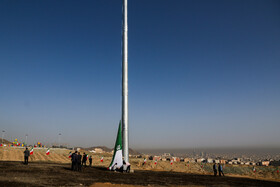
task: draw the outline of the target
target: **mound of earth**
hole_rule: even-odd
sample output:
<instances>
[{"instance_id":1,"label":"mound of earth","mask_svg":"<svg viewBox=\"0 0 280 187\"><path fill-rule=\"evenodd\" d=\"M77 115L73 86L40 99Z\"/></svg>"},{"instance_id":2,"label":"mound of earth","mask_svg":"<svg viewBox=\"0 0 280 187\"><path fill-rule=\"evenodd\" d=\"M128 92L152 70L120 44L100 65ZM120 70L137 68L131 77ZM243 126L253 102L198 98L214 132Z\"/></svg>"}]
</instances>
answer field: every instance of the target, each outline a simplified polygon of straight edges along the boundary
<instances>
[{"instance_id":1,"label":"mound of earth","mask_svg":"<svg viewBox=\"0 0 280 187\"><path fill-rule=\"evenodd\" d=\"M11 144L13 143L5 139L3 139L3 144ZM1 142L2 144L2 141Z\"/></svg>"}]
</instances>

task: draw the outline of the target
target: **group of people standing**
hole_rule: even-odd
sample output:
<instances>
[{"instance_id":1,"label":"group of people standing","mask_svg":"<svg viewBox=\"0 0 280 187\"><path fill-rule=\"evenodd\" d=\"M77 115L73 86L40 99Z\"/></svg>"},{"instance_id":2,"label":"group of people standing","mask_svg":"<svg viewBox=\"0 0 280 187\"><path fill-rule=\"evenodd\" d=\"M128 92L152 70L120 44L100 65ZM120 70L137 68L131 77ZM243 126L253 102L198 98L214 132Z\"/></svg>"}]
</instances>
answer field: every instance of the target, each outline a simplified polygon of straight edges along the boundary
<instances>
[{"instance_id":1,"label":"group of people standing","mask_svg":"<svg viewBox=\"0 0 280 187\"><path fill-rule=\"evenodd\" d=\"M222 166L219 162L218 167L219 176L223 175L224 177L223 168ZM217 176L217 167L216 163L214 163L213 168L214 176Z\"/></svg>"},{"instance_id":2,"label":"group of people standing","mask_svg":"<svg viewBox=\"0 0 280 187\"><path fill-rule=\"evenodd\" d=\"M81 171L82 166L86 167L87 157L88 156L84 153L83 152L83 156L79 153L81 152L75 151L76 152L72 153L71 158L72 163L71 170L76 171ZM89 156L89 166L93 165L92 164L92 156Z\"/></svg>"}]
</instances>

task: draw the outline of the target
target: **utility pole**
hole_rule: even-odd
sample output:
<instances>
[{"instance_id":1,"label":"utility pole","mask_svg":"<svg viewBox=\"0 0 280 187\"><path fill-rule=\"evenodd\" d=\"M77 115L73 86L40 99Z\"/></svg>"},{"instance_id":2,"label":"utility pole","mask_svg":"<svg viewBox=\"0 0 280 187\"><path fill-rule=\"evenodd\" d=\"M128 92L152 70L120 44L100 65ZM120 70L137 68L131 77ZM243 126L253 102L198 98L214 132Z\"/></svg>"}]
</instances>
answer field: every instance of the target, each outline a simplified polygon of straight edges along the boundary
<instances>
[{"instance_id":1,"label":"utility pole","mask_svg":"<svg viewBox=\"0 0 280 187\"><path fill-rule=\"evenodd\" d=\"M61 147L60 142L61 133L59 133L58 138L59 149Z\"/></svg>"},{"instance_id":2,"label":"utility pole","mask_svg":"<svg viewBox=\"0 0 280 187\"><path fill-rule=\"evenodd\" d=\"M26 148L28 145L27 141L28 135L28 134L26 134L25 137Z\"/></svg>"},{"instance_id":3,"label":"utility pole","mask_svg":"<svg viewBox=\"0 0 280 187\"><path fill-rule=\"evenodd\" d=\"M127 6L127 0L123 0L123 38L122 61L122 133L123 139L122 137L123 143L123 150L124 160L127 164L129 161L129 152L128 127L128 35Z\"/></svg>"},{"instance_id":4,"label":"utility pole","mask_svg":"<svg viewBox=\"0 0 280 187\"><path fill-rule=\"evenodd\" d=\"M2 143L3 145L3 140L5 131L3 129L2 131Z\"/></svg>"}]
</instances>

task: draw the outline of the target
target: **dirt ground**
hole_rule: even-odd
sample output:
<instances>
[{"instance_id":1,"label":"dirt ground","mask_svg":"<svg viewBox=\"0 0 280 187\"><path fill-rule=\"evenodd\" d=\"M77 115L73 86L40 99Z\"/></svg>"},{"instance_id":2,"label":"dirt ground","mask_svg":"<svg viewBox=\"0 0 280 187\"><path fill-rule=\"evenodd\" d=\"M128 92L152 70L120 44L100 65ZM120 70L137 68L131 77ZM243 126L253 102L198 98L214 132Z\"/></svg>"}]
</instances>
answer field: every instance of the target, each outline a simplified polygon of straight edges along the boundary
<instances>
[{"instance_id":1,"label":"dirt ground","mask_svg":"<svg viewBox=\"0 0 280 187\"><path fill-rule=\"evenodd\" d=\"M99 166L82 168L84 169L80 172L70 171L70 164L46 162L30 162L27 166L18 161L0 161L0 186L92 186L122 186L124 187L132 185L151 186L183 186L187 185L194 186L280 186L279 182L257 180L245 178L229 177L216 177L209 175L192 174L179 172L156 171L142 170L135 170L134 173L121 173L109 171L105 167Z\"/></svg>"}]
</instances>

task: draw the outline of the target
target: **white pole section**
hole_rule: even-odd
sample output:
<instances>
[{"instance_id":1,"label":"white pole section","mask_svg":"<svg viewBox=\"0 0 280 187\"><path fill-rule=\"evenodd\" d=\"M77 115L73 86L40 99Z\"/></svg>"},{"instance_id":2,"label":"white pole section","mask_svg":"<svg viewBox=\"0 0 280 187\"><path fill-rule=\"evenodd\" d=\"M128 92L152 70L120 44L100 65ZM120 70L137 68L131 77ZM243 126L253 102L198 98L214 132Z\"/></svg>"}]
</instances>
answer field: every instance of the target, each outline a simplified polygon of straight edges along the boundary
<instances>
[{"instance_id":1,"label":"white pole section","mask_svg":"<svg viewBox=\"0 0 280 187\"><path fill-rule=\"evenodd\" d=\"M128 33L127 14L127 0L123 0L123 42L122 71L122 123L123 143L123 153L125 162L129 162L129 152L128 127Z\"/></svg>"}]
</instances>

